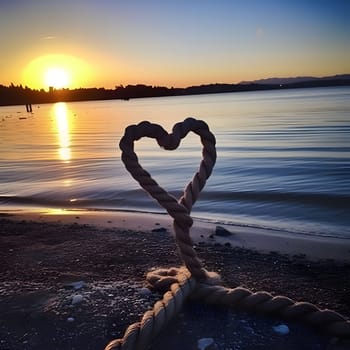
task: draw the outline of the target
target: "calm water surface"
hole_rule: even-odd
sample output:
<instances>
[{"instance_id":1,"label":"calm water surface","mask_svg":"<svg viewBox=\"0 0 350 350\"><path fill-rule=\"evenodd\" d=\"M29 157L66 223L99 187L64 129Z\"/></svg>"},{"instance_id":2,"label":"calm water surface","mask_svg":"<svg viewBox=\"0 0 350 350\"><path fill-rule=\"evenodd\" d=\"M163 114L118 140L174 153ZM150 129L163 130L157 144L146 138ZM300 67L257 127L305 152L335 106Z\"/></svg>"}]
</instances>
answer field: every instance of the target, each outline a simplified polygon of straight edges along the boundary
<instances>
[{"instance_id":1,"label":"calm water surface","mask_svg":"<svg viewBox=\"0 0 350 350\"><path fill-rule=\"evenodd\" d=\"M33 106L33 114L26 113L24 106L0 107L0 210L11 207L25 207L80 208L153 212L164 212L152 198L148 197L126 171L120 159L118 144L126 126L145 120L162 124L169 132L174 124L190 116L206 121L217 139L218 160L213 173L193 210L193 216L214 222L284 230L304 234L350 237L350 87L323 88L220 94L178 97L52 104ZM189 135L178 150L169 152L159 149L152 140L142 139L135 146L141 163L161 185L177 196L196 170L201 158L201 147L197 136Z\"/></svg>"}]
</instances>

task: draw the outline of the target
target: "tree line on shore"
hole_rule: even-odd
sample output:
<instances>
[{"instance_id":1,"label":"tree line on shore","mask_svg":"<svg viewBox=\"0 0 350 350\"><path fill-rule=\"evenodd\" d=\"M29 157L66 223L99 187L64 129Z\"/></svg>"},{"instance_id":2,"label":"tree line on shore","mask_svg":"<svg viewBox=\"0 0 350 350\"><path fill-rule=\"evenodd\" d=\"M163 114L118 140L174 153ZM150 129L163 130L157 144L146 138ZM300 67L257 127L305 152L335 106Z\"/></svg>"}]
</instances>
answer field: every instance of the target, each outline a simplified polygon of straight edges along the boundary
<instances>
[{"instance_id":1,"label":"tree line on shore","mask_svg":"<svg viewBox=\"0 0 350 350\"><path fill-rule=\"evenodd\" d=\"M142 84L122 86L122 85L117 86L113 89L98 88L58 89L50 88L48 92L43 89L38 90L32 89L26 86L10 84L10 86L0 85L0 105L42 104L43 103L66 102L80 101L103 100L119 99L126 100L134 98L177 96L201 94L222 93L248 91L295 88L307 87L338 86L350 85L350 79L322 79L282 84L265 84L253 82L249 83L229 84L220 84L220 83L186 87L186 88L171 88L160 86L151 86Z\"/></svg>"}]
</instances>

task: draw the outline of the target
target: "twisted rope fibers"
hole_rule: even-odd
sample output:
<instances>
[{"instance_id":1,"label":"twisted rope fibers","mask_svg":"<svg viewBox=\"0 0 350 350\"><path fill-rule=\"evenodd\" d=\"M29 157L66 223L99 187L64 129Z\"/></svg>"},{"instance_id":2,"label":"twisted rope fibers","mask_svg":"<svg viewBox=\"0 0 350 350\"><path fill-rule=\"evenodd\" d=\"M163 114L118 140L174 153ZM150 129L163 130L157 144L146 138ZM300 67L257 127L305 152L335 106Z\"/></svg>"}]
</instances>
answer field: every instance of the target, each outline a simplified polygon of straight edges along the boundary
<instances>
[{"instance_id":1,"label":"twisted rope fibers","mask_svg":"<svg viewBox=\"0 0 350 350\"><path fill-rule=\"evenodd\" d=\"M274 296L265 291L253 292L243 287L229 288L220 285L220 277L214 272L209 272L203 267L194 250L192 240L189 235L193 221L190 215L192 208L211 173L216 160L215 138L205 122L190 117L174 126L170 135L159 125L150 123L146 121L127 127L119 145L122 151L121 157L126 168L143 189L153 197L168 213L174 220L175 237L179 252L185 266L180 268L161 269L148 273L146 279L150 287L165 292L161 301L156 302L152 310L146 312L140 321L129 326L121 339L112 340L104 350L143 350L149 347L152 340L171 319L180 311L184 301L188 298L195 298L208 303L229 306L238 309L282 316L284 318L303 321L313 326L319 327L333 335L340 337L350 337L350 321L338 313L330 310L322 310L310 303L304 302L296 302L284 296ZM191 181L185 188L182 196L178 200L163 189L139 163L138 158L134 150L134 142L144 137L155 138L159 146L167 150L174 150L179 146L181 141L191 131L199 136L202 144L202 159L198 170Z\"/></svg>"}]
</instances>

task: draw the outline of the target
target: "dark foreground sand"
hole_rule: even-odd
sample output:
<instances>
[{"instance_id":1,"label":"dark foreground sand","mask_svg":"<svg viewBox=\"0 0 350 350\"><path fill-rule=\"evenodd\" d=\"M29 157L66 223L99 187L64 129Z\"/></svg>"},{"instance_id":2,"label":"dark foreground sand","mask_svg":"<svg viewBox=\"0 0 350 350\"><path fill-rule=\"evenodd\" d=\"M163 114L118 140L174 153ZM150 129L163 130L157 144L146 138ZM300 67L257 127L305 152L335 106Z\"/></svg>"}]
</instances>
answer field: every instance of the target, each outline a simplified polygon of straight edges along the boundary
<instances>
[{"instance_id":1,"label":"dark foreground sand","mask_svg":"<svg viewBox=\"0 0 350 350\"><path fill-rule=\"evenodd\" d=\"M162 296L144 289L144 276L151 268L178 266L182 264L178 256L173 238L169 232L133 231L96 227L87 225L21 221L3 217L0 221L0 350L83 349L103 349L110 340L121 337L129 324L137 321ZM334 261L310 262L300 255L289 258L275 253L263 254L249 250L222 245L215 245L215 242L197 244L196 251L208 270L219 272L228 288L241 285L254 291L265 290L274 294L285 295L295 300L312 302L322 308L328 308L350 317L350 265ZM176 320L170 324L152 346L153 350L198 349L198 339L211 337L216 344L209 349L350 349L349 340L339 340L319 333L305 325L207 306L200 303L188 302ZM282 323L288 325L290 333L286 335L277 334L272 327Z\"/></svg>"}]
</instances>

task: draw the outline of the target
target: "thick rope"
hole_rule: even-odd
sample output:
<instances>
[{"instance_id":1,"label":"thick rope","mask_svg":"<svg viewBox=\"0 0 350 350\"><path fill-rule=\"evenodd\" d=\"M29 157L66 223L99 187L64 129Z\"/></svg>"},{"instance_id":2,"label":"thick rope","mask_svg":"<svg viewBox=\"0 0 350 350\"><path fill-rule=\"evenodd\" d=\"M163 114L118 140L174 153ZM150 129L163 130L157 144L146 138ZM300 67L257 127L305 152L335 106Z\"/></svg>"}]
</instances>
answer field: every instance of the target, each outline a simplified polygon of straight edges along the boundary
<instances>
[{"instance_id":1,"label":"thick rope","mask_svg":"<svg viewBox=\"0 0 350 350\"><path fill-rule=\"evenodd\" d=\"M179 312L185 299L189 297L199 299L205 302L234 307L240 309L278 315L288 319L293 319L303 321L339 337L350 337L350 321L338 313L330 310L322 310L312 304L304 302L296 302L284 296L274 296L264 291L255 293L242 287L232 289L221 286L219 275L204 269L193 248L193 243L189 234L193 221L190 215L192 208L211 173L216 160L215 138L205 122L189 118L183 122L175 125L171 134L167 133L161 126L147 122L129 126L120 142L120 147L122 151L122 159L127 169L134 178L169 214L174 220L174 227L176 242L182 259L187 267L156 270L147 274L147 282L151 288L164 292L163 299L155 304L152 310L146 312L140 322L135 323L129 326L122 339L112 340L104 350L143 350L149 347L153 338L160 332L163 326ZM202 152L202 159L198 170L191 181L186 187L179 201L157 184L150 174L142 168L134 151L134 142L143 137L148 137L156 139L159 145L165 149L170 150L176 149L182 140L191 131L200 136L203 147Z\"/></svg>"},{"instance_id":2,"label":"thick rope","mask_svg":"<svg viewBox=\"0 0 350 350\"><path fill-rule=\"evenodd\" d=\"M202 266L193 248L193 243L189 234L189 230L193 223L190 213L193 206L211 173L216 160L215 136L210 132L206 123L191 118L187 118L183 123L178 123L174 126L172 134L168 134L161 126L147 122L141 122L140 124L127 127L124 136L120 142L120 147L122 151L122 159L127 169L134 178L160 205L166 209L169 214L174 220L174 226L176 241L179 248L180 255L186 266L195 278L200 280L204 280L208 279L208 273ZM180 142L191 131L200 136L203 147L202 156L203 157L198 170L194 176L191 182L187 185L181 198L177 200L161 187L157 183L148 172L144 170L138 162L138 158L134 151L134 141L138 140L143 137L148 137L156 139L159 145L168 150L174 150L179 146Z\"/></svg>"},{"instance_id":3,"label":"thick rope","mask_svg":"<svg viewBox=\"0 0 350 350\"><path fill-rule=\"evenodd\" d=\"M165 285L167 291L163 296L161 301L156 302L152 310L146 312L143 316L140 322L134 323L128 327L122 339L117 339L110 342L104 350L144 350L148 348L152 340L162 329L181 309L184 302L194 290L197 282L191 276L189 271L183 267L178 269L174 268L167 270L155 270L152 274L148 275L147 280L153 284L158 286L159 290L164 290ZM168 283L171 282L170 289Z\"/></svg>"}]
</instances>

